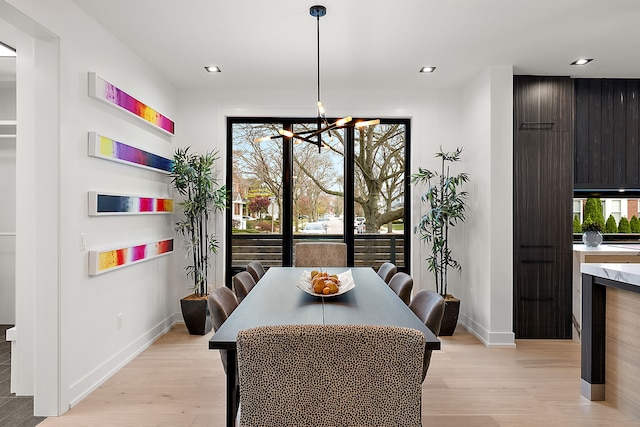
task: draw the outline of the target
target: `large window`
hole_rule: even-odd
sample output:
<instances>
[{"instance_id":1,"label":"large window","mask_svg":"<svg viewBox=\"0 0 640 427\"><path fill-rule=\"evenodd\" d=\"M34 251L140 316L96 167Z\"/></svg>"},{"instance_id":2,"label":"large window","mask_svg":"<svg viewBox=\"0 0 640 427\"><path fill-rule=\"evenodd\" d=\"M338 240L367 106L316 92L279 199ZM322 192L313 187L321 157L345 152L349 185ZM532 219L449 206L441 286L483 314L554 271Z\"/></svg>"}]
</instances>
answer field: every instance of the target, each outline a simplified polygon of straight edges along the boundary
<instances>
[{"instance_id":1,"label":"large window","mask_svg":"<svg viewBox=\"0 0 640 427\"><path fill-rule=\"evenodd\" d=\"M640 221L638 216L639 208L639 202L638 198L619 198L577 197L573 199L573 208L574 232L576 240L581 234L581 224L585 221L588 216L601 223L605 232L605 240L620 240L637 239L637 234L640 233ZM587 202L589 199L591 202L588 207Z\"/></svg>"},{"instance_id":2,"label":"large window","mask_svg":"<svg viewBox=\"0 0 640 427\"><path fill-rule=\"evenodd\" d=\"M295 265L295 243L302 240L339 240L348 243L350 265L377 267L385 261L393 262L402 270L407 270L409 233L404 203L409 183L408 151L410 130L408 120L383 120L378 125L356 129L352 127L322 134L322 148L294 138L281 138L257 142L260 137L279 134L279 128L298 132L316 127L314 120L281 119L228 118L228 169L227 183L232 193L232 206L228 213L227 247L228 253L228 279L252 260L258 260L266 266Z\"/></svg>"}]
</instances>

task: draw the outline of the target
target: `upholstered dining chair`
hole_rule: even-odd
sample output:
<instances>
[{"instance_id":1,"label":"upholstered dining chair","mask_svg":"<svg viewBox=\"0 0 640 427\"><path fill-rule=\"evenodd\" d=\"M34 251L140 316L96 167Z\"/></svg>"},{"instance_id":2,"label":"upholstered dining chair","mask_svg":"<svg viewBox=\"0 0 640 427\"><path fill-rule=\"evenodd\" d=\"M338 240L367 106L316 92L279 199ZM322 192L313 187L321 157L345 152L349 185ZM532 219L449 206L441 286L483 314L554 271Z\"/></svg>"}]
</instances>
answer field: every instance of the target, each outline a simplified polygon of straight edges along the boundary
<instances>
[{"instance_id":1,"label":"upholstered dining chair","mask_svg":"<svg viewBox=\"0 0 640 427\"><path fill-rule=\"evenodd\" d=\"M239 304L246 297L256 284L256 283L253 277L248 271L243 271L236 274L233 278L233 284L238 301Z\"/></svg>"},{"instance_id":2,"label":"upholstered dining chair","mask_svg":"<svg viewBox=\"0 0 640 427\"><path fill-rule=\"evenodd\" d=\"M211 314L212 323L214 331L217 331L237 307L238 303L236 296L232 290L226 287L220 287L211 292L208 299L209 310ZM227 374L228 366L228 355L226 350L221 349L220 354L223 367L225 374ZM239 386L236 390L236 401L239 406Z\"/></svg>"},{"instance_id":3,"label":"upholstered dining chair","mask_svg":"<svg viewBox=\"0 0 640 427\"><path fill-rule=\"evenodd\" d=\"M347 248L346 243L340 242L300 242L295 245L295 267L347 267Z\"/></svg>"},{"instance_id":4,"label":"upholstered dining chair","mask_svg":"<svg viewBox=\"0 0 640 427\"><path fill-rule=\"evenodd\" d=\"M209 310L211 314L213 328L216 332L238 305L237 297L232 290L226 287L220 287L211 292L208 298ZM220 350L222 362L225 373L227 372L227 354L226 350Z\"/></svg>"},{"instance_id":5,"label":"upholstered dining chair","mask_svg":"<svg viewBox=\"0 0 640 427\"><path fill-rule=\"evenodd\" d=\"M398 272L394 274L388 283L389 287L401 298L406 305L409 305L411 298L411 294L413 285L413 281L412 277L408 274L403 272Z\"/></svg>"},{"instance_id":6,"label":"upholstered dining chair","mask_svg":"<svg viewBox=\"0 0 640 427\"><path fill-rule=\"evenodd\" d=\"M415 427L421 426L421 378L425 339L422 333L414 329L386 326L360 325L282 325L278 326L263 326L240 331L237 336L237 353L242 409L240 413L240 427L277 426L285 427L302 426L392 426Z\"/></svg>"},{"instance_id":7,"label":"upholstered dining chair","mask_svg":"<svg viewBox=\"0 0 640 427\"><path fill-rule=\"evenodd\" d=\"M379 268L377 272L378 275L388 284L390 280L397 272L397 268L394 263L388 262L384 262Z\"/></svg>"},{"instance_id":8,"label":"upholstered dining chair","mask_svg":"<svg viewBox=\"0 0 640 427\"><path fill-rule=\"evenodd\" d=\"M254 279L256 283L260 280L265 273L265 270L262 264L258 261L252 261L247 264L246 271L247 271L251 274Z\"/></svg>"},{"instance_id":9,"label":"upholstered dining chair","mask_svg":"<svg viewBox=\"0 0 640 427\"><path fill-rule=\"evenodd\" d=\"M445 308L445 300L440 294L431 290L421 290L414 295L409 305L409 307L424 324L437 336L439 335L442 320ZM426 349L423 364L422 382L425 379L430 363L432 352L431 350Z\"/></svg>"}]
</instances>

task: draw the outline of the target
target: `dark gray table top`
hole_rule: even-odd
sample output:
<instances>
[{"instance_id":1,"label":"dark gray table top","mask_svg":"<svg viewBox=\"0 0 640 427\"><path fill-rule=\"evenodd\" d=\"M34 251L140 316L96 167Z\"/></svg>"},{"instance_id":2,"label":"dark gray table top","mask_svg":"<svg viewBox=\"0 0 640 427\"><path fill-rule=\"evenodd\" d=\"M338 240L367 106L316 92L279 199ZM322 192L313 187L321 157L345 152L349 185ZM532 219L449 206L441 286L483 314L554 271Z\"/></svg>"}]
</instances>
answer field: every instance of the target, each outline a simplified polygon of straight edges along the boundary
<instances>
[{"instance_id":1,"label":"dark gray table top","mask_svg":"<svg viewBox=\"0 0 640 427\"><path fill-rule=\"evenodd\" d=\"M425 335L427 349L440 350L440 341L434 335L371 268L360 267L330 268L325 269L332 273L340 273L350 269L355 283L355 288L341 295L330 297L320 297L311 295L296 287L304 271L311 268L289 267L272 267L267 272L209 341L209 349L235 349L237 332L241 330L264 325L303 324L359 324L408 327L419 330Z\"/></svg>"}]
</instances>

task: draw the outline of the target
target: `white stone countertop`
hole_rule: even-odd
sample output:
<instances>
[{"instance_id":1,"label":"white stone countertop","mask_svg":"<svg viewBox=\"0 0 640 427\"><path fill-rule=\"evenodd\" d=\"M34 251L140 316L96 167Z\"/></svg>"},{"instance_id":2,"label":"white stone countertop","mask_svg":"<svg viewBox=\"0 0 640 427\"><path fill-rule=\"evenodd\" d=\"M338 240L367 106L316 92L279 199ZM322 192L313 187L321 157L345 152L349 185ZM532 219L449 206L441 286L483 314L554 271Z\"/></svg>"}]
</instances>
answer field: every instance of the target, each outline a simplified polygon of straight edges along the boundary
<instances>
[{"instance_id":1,"label":"white stone countertop","mask_svg":"<svg viewBox=\"0 0 640 427\"><path fill-rule=\"evenodd\" d=\"M634 263L604 263L602 264L586 263L581 265L580 269L581 273L588 274L594 276L613 280L633 285L640 286L640 264Z\"/></svg>"},{"instance_id":2,"label":"white stone countertop","mask_svg":"<svg viewBox=\"0 0 640 427\"><path fill-rule=\"evenodd\" d=\"M600 254L605 255L609 254L614 255L627 255L640 254L640 244L628 243L616 243L614 244L601 244L596 247L588 247L583 244L573 244L573 251L576 252L588 254Z\"/></svg>"}]
</instances>

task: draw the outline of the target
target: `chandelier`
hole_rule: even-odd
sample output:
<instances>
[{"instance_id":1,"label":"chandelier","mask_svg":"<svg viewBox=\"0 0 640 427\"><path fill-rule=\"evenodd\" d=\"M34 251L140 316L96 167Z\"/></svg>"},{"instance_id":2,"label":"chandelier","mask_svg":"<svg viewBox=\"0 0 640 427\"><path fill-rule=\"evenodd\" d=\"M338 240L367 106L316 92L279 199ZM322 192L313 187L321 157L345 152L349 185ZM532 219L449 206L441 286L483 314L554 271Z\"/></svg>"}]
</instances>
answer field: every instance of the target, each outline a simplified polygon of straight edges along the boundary
<instances>
[{"instance_id":1,"label":"chandelier","mask_svg":"<svg viewBox=\"0 0 640 427\"><path fill-rule=\"evenodd\" d=\"M323 145L322 140L322 133L327 132L331 137L331 132L351 125L357 128L379 124L379 119L351 123L353 119L350 115L331 123L328 122L325 115L325 110L320 98L320 28L319 23L321 17L326 15L326 7L321 5L315 5L310 8L310 15L316 18L317 26L317 110L316 129L298 132L282 129L279 130L279 135L267 136L255 139L256 143L284 137L293 138L300 141L304 141L318 147L319 154Z\"/></svg>"}]
</instances>

